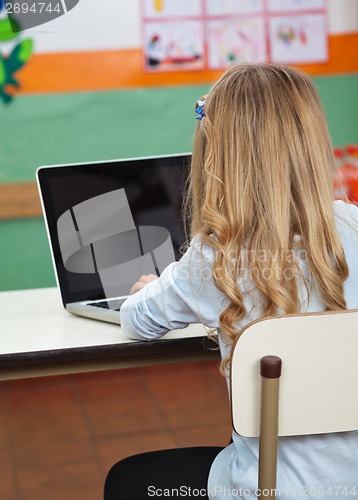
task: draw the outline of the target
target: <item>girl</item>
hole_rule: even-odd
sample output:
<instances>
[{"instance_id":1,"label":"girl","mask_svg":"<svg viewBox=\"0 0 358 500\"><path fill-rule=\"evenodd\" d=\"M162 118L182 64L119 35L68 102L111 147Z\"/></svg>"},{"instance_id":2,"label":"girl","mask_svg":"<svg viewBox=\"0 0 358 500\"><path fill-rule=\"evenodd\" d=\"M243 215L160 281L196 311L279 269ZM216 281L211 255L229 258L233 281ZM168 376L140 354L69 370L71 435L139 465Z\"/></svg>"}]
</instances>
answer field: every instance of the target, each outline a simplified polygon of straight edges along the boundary
<instances>
[{"instance_id":1,"label":"girl","mask_svg":"<svg viewBox=\"0 0 358 500\"><path fill-rule=\"evenodd\" d=\"M217 329L222 358L221 371L228 375L230 346L246 324L260 317L315 311L358 308L358 208L333 199L334 158L325 119L314 85L305 74L276 64L260 65L249 64L232 67L215 84L206 98L198 101L198 124L195 133L187 207L191 223L191 244L181 260L168 266L160 277L144 276L132 287L133 294L121 309L121 324L131 338L152 340L175 328L183 328L194 321ZM227 448L201 448L155 452L127 459L114 466L106 479L105 500L138 499L153 497L156 490L148 490L149 485L155 485L163 492L163 488L179 488L182 484L195 489L203 498L231 499L239 490L242 498L252 498L257 487L258 439L242 437L234 433L233 442ZM279 442L277 487L282 498L304 498L303 486L340 486L350 491L355 487L358 496L358 432L281 438ZM189 489L181 492L189 497Z\"/></svg>"}]
</instances>

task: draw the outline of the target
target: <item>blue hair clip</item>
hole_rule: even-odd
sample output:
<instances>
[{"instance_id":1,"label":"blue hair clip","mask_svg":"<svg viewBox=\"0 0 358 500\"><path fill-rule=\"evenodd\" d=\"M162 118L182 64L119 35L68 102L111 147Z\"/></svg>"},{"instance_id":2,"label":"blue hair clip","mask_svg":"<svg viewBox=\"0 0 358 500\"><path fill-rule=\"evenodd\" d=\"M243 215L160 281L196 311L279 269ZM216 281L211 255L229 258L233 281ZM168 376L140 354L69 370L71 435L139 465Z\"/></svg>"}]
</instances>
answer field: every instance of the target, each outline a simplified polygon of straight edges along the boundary
<instances>
[{"instance_id":1,"label":"blue hair clip","mask_svg":"<svg viewBox=\"0 0 358 500\"><path fill-rule=\"evenodd\" d=\"M197 114L196 119L198 120L202 120L203 117L205 117L205 112L204 108L205 104L205 99L202 98L198 100L196 104L195 113Z\"/></svg>"}]
</instances>

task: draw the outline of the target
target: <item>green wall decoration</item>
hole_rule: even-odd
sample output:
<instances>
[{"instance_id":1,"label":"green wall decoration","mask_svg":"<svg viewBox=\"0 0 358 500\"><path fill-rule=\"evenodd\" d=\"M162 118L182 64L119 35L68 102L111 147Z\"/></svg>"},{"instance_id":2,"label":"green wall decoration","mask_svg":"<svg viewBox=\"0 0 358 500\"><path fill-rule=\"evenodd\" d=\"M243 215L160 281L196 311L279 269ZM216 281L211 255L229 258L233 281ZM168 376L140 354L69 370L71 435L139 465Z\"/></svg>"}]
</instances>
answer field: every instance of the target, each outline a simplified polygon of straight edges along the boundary
<instances>
[{"instance_id":1,"label":"green wall decoration","mask_svg":"<svg viewBox=\"0 0 358 500\"><path fill-rule=\"evenodd\" d=\"M16 73L28 62L31 57L33 50L33 43L31 39L22 39L18 32L19 30L16 21L8 17L0 19L0 44L5 46L11 42L16 44L11 47L10 53L6 56L3 55L0 46L0 101L2 100L4 104L8 104L12 101L13 97L8 87L13 87L18 88L20 85L19 81L15 78Z\"/></svg>"}]
</instances>

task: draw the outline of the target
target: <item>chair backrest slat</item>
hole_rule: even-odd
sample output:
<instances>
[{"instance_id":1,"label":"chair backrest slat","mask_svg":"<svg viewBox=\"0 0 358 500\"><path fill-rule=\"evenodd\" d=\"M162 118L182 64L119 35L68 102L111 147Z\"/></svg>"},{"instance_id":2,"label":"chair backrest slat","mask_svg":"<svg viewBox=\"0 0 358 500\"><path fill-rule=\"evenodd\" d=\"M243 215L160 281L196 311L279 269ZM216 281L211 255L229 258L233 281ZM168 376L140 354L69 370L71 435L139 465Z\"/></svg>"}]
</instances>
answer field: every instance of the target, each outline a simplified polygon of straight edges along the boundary
<instances>
[{"instance_id":1,"label":"chair backrest slat","mask_svg":"<svg viewBox=\"0 0 358 500\"><path fill-rule=\"evenodd\" d=\"M260 376L260 359L267 355L279 356L282 360L282 373L280 383L279 436L327 433L353 430L358 429L358 309L350 311L306 314L265 319L254 322L247 326L233 348L231 378L231 396L233 425L236 432L244 436L259 437Z\"/></svg>"}]
</instances>

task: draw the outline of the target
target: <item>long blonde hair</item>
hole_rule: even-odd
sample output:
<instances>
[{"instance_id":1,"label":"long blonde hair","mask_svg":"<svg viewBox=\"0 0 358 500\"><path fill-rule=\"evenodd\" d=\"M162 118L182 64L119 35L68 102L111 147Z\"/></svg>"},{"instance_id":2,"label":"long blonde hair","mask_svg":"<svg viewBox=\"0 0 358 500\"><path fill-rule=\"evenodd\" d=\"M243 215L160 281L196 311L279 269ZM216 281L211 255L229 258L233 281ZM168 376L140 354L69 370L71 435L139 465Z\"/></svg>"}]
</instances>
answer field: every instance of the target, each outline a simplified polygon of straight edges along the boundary
<instances>
[{"instance_id":1,"label":"long blonde hair","mask_svg":"<svg viewBox=\"0 0 358 500\"><path fill-rule=\"evenodd\" d=\"M320 297L328 311L346 308L343 286L349 273L343 249L336 230L333 211L333 189L334 159L325 117L314 85L308 76L293 69L275 64L255 65L236 65L228 70L211 89L205 100L205 116L197 125L194 141L188 199L190 210L191 236L199 235L203 244L213 247L216 256L213 266L213 277L216 287L227 295L230 302L219 317L219 326L228 341L233 341L240 333L235 326L246 314L242 293L237 285L243 266L249 266L253 282L262 297L263 317L301 312L296 279L300 274L296 261L292 257L296 234L300 236L310 271ZM264 269L277 270L268 276ZM248 259L243 259L243 248ZM228 363L225 359L222 368Z\"/></svg>"}]
</instances>

